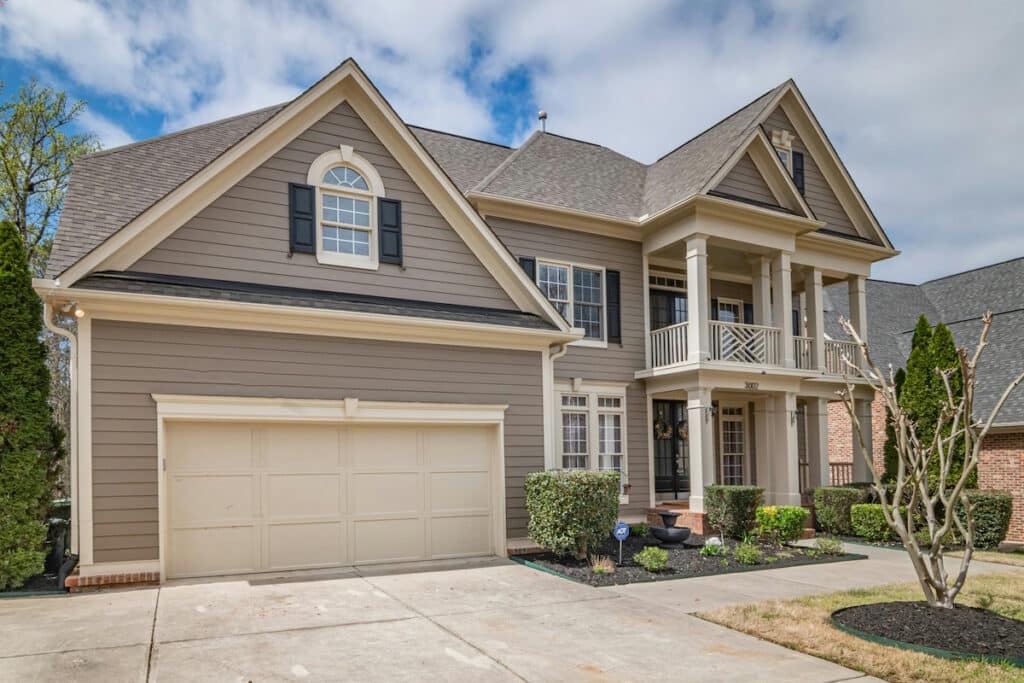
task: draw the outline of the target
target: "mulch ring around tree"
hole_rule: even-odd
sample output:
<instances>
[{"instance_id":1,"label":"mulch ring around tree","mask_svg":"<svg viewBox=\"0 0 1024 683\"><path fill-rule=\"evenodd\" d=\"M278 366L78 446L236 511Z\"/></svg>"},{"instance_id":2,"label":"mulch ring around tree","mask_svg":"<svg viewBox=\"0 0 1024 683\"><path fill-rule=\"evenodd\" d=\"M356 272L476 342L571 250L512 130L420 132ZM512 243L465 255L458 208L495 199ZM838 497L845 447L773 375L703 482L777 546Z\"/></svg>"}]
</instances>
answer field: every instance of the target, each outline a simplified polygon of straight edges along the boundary
<instances>
[{"instance_id":1,"label":"mulch ring around tree","mask_svg":"<svg viewBox=\"0 0 1024 683\"><path fill-rule=\"evenodd\" d=\"M931 607L924 601L875 603L845 608L832 614L832 621L837 627L854 635L893 646L922 651L938 656L950 658L979 658L988 660L1005 661L1024 667L1024 621L1009 618L988 610L972 607L960 606L950 609Z\"/></svg>"},{"instance_id":2,"label":"mulch ring around tree","mask_svg":"<svg viewBox=\"0 0 1024 683\"><path fill-rule=\"evenodd\" d=\"M598 587L634 583L686 578L765 569L770 569L866 558L862 555L847 553L840 555L825 555L812 548L790 546L780 547L760 545L763 555L762 562L751 565L743 564L734 559L733 550L739 543L727 539L722 555L705 557L700 554L703 538L694 534L685 544L676 547L662 546L669 554L667 570L660 572L649 572L633 560L633 555L650 545L659 546L658 541L652 538L629 537L623 544L622 563L611 574L594 574L588 561L546 553L520 556L510 559L579 582ZM616 563L618 559L618 542L610 538L592 556L606 556Z\"/></svg>"}]
</instances>

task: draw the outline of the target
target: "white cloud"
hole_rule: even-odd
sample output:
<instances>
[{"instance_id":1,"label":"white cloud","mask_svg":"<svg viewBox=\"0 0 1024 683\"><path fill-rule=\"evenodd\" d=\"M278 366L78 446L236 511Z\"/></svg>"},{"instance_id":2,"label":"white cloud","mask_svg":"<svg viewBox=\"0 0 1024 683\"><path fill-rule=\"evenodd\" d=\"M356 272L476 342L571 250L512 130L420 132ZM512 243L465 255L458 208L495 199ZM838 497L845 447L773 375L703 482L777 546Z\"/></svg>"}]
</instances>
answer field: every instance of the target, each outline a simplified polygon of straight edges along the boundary
<instances>
[{"instance_id":1,"label":"white cloud","mask_svg":"<svg viewBox=\"0 0 1024 683\"><path fill-rule=\"evenodd\" d=\"M1024 88L1018 66L1024 62L1024 7L1015 2L988 2L984 8L951 0L845 4L790 0L746 3L579 1L480 1L298 4L251 0L156 2L53 0L46 3L10 2L0 13L0 37L9 56L27 63L42 61L61 65L71 81L94 92L119 97L129 109L162 111L169 130L287 100L346 57L354 55L407 121L476 136L496 135L487 97L493 84L513 69L527 67L532 81L532 99L550 112L549 130L601 143L648 162L790 76L794 76L884 226L904 255L876 266L875 274L893 279L917 280L1024 254L1019 166ZM517 137L534 125L526 119L517 126Z\"/></svg>"},{"instance_id":2,"label":"white cloud","mask_svg":"<svg viewBox=\"0 0 1024 683\"><path fill-rule=\"evenodd\" d=\"M107 149L131 143L135 140L126 130L114 122L86 108L80 115L77 122L85 131L97 137L103 149Z\"/></svg>"}]
</instances>

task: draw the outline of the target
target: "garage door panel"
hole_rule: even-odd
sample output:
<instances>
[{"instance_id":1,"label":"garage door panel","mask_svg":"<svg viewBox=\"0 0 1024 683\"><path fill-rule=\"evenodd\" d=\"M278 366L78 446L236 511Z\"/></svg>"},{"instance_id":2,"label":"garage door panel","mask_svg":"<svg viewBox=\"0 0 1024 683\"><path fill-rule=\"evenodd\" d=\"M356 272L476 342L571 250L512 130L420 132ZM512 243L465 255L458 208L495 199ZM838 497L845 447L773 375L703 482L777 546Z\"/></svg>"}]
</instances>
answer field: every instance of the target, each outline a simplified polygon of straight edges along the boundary
<instances>
[{"instance_id":1,"label":"garage door panel","mask_svg":"<svg viewBox=\"0 0 1024 683\"><path fill-rule=\"evenodd\" d=\"M475 516L436 517L430 520L431 558L437 559L485 554L491 553L492 539L491 517L487 514Z\"/></svg>"},{"instance_id":2,"label":"garage door panel","mask_svg":"<svg viewBox=\"0 0 1024 683\"><path fill-rule=\"evenodd\" d=\"M410 517L402 519L357 520L353 523L354 531L354 562L358 564L363 563L409 561L426 559L423 519L418 517Z\"/></svg>"},{"instance_id":3,"label":"garage door panel","mask_svg":"<svg viewBox=\"0 0 1024 683\"><path fill-rule=\"evenodd\" d=\"M488 510L490 506L490 475L486 472L434 472L429 475L430 479L430 506L432 511L437 512L454 510L479 509Z\"/></svg>"},{"instance_id":4,"label":"garage door panel","mask_svg":"<svg viewBox=\"0 0 1024 683\"><path fill-rule=\"evenodd\" d=\"M293 474L271 473L266 475L265 515L269 521L310 517L338 517L344 514L345 508L342 492L342 474L335 472Z\"/></svg>"},{"instance_id":5,"label":"garage door panel","mask_svg":"<svg viewBox=\"0 0 1024 683\"><path fill-rule=\"evenodd\" d=\"M336 469L340 464L340 430L337 426L304 424L284 425L265 426L260 432L261 448L265 465L268 469L292 471L299 469L317 470L322 469Z\"/></svg>"},{"instance_id":6,"label":"garage door panel","mask_svg":"<svg viewBox=\"0 0 1024 683\"><path fill-rule=\"evenodd\" d=\"M419 515L423 509L421 476L417 471L403 473L355 473L350 476L350 495L352 502L350 513L357 516L388 514Z\"/></svg>"},{"instance_id":7,"label":"garage door panel","mask_svg":"<svg viewBox=\"0 0 1024 683\"><path fill-rule=\"evenodd\" d=\"M226 474L214 475L192 474L175 474L170 477L169 492L174 503L171 516L172 525L205 524L212 526L225 523L238 522L249 523L258 513L255 474Z\"/></svg>"},{"instance_id":8,"label":"garage door panel","mask_svg":"<svg viewBox=\"0 0 1024 683\"><path fill-rule=\"evenodd\" d=\"M252 427L248 425L216 423L204 423L200 425L173 424L168 430L168 458L175 470L186 471L242 470L249 470L253 466Z\"/></svg>"},{"instance_id":9,"label":"garage door panel","mask_svg":"<svg viewBox=\"0 0 1024 683\"><path fill-rule=\"evenodd\" d=\"M418 468L418 445L419 437L417 428L391 425L379 426L348 427L349 437L349 451L352 467L357 470L404 470Z\"/></svg>"},{"instance_id":10,"label":"garage door panel","mask_svg":"<svg viewBox=\"0 0 1024 683\"><path fill-rule=\"evenodd\" d=\"M341 521L316 523L285 523L268 525L267 562L269 570L343 565L347 563L346 550L345 526Z\"/></svg>"},{"instance_id":11,"label":"garage door panel","mask_svg":"<svg viewBox=\"0 0 1024 683\"><path fill-rule=\"evenodd\" d=\"M170 576L193 576L254 571L259 567L257 560L257 530L255 525L229 527L184 529L177 529L171 536L170 561Z\"/></svg>"},{"instance_id":12,"label":"garage door panel","mask_svg":"<svg viewBox=\"0 0 1024 683\"><path fill-rule=\"evenodd\" d=\"M451 426L453 427L432 427L424 430L424 452L428 462L432 469L450 468L454 469L471 468L488 469L494 448L493 431L485 428Z\"/></svg>"}]
</instances>

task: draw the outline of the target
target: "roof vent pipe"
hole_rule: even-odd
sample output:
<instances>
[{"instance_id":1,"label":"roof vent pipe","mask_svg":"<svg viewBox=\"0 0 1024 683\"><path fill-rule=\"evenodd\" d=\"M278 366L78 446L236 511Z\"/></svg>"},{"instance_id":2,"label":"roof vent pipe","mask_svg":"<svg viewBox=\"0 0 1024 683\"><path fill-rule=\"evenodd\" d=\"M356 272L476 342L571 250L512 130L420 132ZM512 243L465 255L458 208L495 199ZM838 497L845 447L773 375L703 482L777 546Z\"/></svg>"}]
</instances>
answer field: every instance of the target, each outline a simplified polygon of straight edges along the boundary
<instances>
[{"instance_id":1,"label":"roof vent pipe","mask_svg":"<svg viewBox=\"0 0 1024 683\"><path fill-rule=\"evenodd\" d=\"M541 128L542 132L546 132L546 122L548 115L545 110L540 110L538 113L538 119L541 124Z\"/></svg>"}]
</instances>

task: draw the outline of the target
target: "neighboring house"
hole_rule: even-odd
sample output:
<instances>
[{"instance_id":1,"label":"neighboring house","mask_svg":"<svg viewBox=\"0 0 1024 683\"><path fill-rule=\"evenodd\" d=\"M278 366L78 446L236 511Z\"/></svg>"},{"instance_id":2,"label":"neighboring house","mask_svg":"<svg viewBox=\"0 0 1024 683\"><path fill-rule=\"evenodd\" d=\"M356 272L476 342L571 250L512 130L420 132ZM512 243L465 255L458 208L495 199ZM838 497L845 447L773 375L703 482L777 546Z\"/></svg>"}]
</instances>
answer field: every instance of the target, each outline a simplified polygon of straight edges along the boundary
<instances>
[{"instance_id":1,"label":"neighboring house","mask_svg":"<svg viewBox=\"0 0 1024 683\"><path fill-rule=\"evenodd\" d=\"M46 277L36 283L51 326L75 315L74 541L82 584L498 554L527 535L524 477L544 468L604 468L622 472L622 517L641 520L655 505L674 504L700 530L705 484L758 483L771 503L800 503L802 490L828 481L827 404L839 387L838 361L847 344L824 337L823 287L842 282L854 299L854 322L867 330L865 282L873 262L896 254L792 80L780 85L652 164L643 164L597 145L538 131L517 149L406 125L353 61L348 60L292 102L85 157L76 163ZM806 328L795 306L802 293L809 303ZM871 394L860 389L859 408L868 410Z\"/></svg>"},{"instance_id":2,"label":"neighboring house","mask_svg":"<svg viewBox=\"0 0 1024 683\"><path fill-rule=\"evenodd\" d=\"M1024 256L1007 261L932 280L919 285L872 280L867 281L869 349L880 367L904 368L910 353L914 327L920 315L925 315L931 324L944 323L951 331L957 346L974 350L981 330L981 314L992 310L993 318L988 345L978 366L976 405L978 417L988 416L1002 392L1024 369ZM979 464L978 483L981 488L1006 490L1014 495L1014 512L1007 540L1024 542L1024 389L1019 389L1010 395L983 446ZM847 480L852 476L850 464L854 459L848 436L851 428L849 419L839 403L833 405L829 421L830 459L838 479ZM840 336L839 317L848 315L848 295L842 287L829 287L825 292L827 334ZM873 461L880 472L883 467L885 410L880 399L873 402Z\"/></svg>"}]
</instances>

